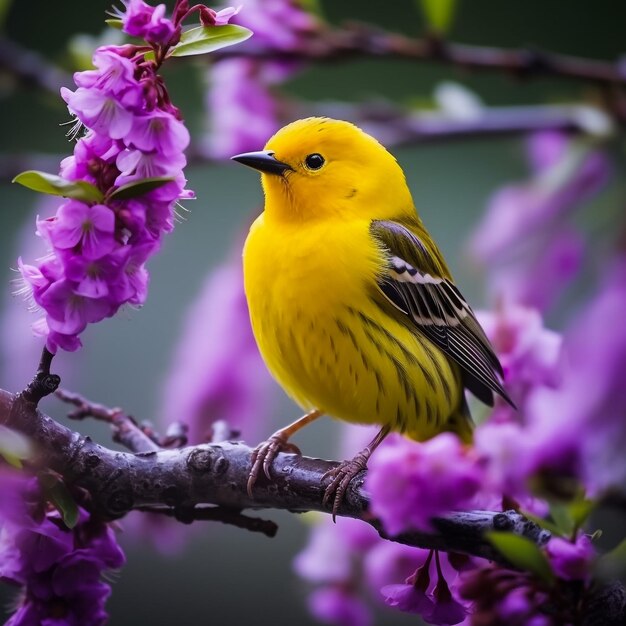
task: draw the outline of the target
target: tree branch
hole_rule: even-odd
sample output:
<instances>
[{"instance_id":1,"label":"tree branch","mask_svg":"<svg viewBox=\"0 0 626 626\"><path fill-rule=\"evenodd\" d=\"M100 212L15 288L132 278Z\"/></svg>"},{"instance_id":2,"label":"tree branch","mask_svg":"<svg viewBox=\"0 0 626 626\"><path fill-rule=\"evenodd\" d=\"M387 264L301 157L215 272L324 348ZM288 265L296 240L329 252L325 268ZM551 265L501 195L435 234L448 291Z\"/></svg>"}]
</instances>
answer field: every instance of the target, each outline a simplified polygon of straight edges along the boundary
<instances>
[{"instance_id":1,"label":"tree branch","mask_svg":"<svg viewBox=\"0 0 626 626\"><path fill-rule=\"evenodd\" d=\"M223 442L169 450L165 449L132 454L108 449L72 431L41 412L20 394L14 395L0 389L0 423L29 436L37 451L36 464L57 471L70 484L86 489L91 495L91 508L106 519L119 518L134 509L166 507L174 511L195 511L197 507L212 505L239 512L244 509L282 509L294 512L314 511L331 512L322 505L323 492L322 477L336 462L280 453L273 465L273 481L259 479L252 498L248 496L246 486L250 465L251 448L239 442ZM521 534L542 545L550 539L550 534L512 510L505 513L478 511L452 513L433 521L434 532L412 532L389 538L368 512L369 499L362 487L365 477L365 473L353 480L337 515L360 519L374 526L383 537L414 546L461 552L502 562L503 558L483 536L490 530L508 530Z\"/></svg>"},{"instance_id":2,"label":"tree branch","mask_svg":"<svg viewBox=\"0 0 626 626\"><path fill-rule=\"evenodd\" d=\"M251 499L246 491L252 449L239 442L223 442L176 449L164 449L133 454L110 450L70 430L37 410L36 404L28 400L24 393L15 395L0 389L0 423L28 436L38 452L34 464L57 471L69 485L84 488L90 495L91 510L107 519L118 518L133 510L167 515L185 523L201 520L218 521L273 537L278 527L273 522L242 515L242 509L285 509L293 512L314 511L331 512L323 507L322 475L336 462L280 453L272 466L274 477L271 482L260 477ZM433 519L433 532L412 531L391 537L386 535L379 522L368 513L369 500L363 486L366 471L352 481L337 515L359 519L373 526L383 538L421 548L458 552L491 560L505 566L512 566L484 537L491 530L505 530L526 537L542 547L550 540L550 534L515 511L496 512L484 511L455 512ZM600 586L592 595L583 626L623 624L626 617L626 591L620 581Z\"/></svg>"},{"instance_id":3,"label":"tree branch","mask_svg":"<svg viewBox=\"0 0 626 626\"><path fill-rule=\"evenodd\" d=\"M342 28L332 30L323 28L301 41L297 49L283 52L267 48L249 46L225 49L212 55L212 60L237 57L296 61L333 62L359 57L367 57L395 59L407 59L451 65L463 70L469 70L507 73L520 78L546 76L590 82L605 86L626 84L626 74L619 64L582 58L529 48L511 49L455 43L434 37L414 38L373 28L367 24L349 23Z\"/></svg>"},{"instance_id":4,"label":"tree branch","mask_svg":"<svg viewBox=\"0 0 626 626\"><path fill-rule=\"evenodd\" d=\"M482 108L467 116L459 117L443 112L420 111L408 112L387 103L371 103L356 106L338 102L334 103L322 103L313 109L309 107L305 112L308 116L313 114L352 120L358 125L364 127L384 144L396 146L479 137L503 136L548 130L599 135L607 135L612 131L613 120L599 108L585 105L538 105Z\"/></svg>"}]
</instances>

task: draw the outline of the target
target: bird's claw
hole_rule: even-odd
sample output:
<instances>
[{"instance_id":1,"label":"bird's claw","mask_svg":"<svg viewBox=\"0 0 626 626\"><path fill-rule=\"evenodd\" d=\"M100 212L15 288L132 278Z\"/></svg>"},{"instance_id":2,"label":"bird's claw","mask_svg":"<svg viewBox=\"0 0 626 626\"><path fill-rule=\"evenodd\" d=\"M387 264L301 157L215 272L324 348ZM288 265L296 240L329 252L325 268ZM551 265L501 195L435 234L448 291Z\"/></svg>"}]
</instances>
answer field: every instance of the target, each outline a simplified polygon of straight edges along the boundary
<instances>
[{"instance_id":1,"label":"bird's claw","mask_svg":"<svg viewBox=\"0 0 626 626\"><path fill-rule=\"evenodd\" d=\"M337 466L326 472L322 477L322 482L328 478L332 479L325 489L323 500L323 506L327 507L332 500L332 517L334 522L340 506L352 479L362 471L366 469L368 457L364 453L360 453L350 460L344 461Z\"/></svg>"},{"instance_id":2,"label":"bird's claw","mask_svg":"<svg viewBox=\"0 0 626 626\"><path fill-rule=\"evenodd\" d=\"M261 468L268 480L271 480L270 468L272 463L280 452L288 452L297 454L301 454L300 449L292 443L288 442L287 437L279 434L274 434L267 440L259 444L253 451L251 457L251 462L252 466L248 477L247 488L248 495L252 498L252 491L261 470Z\"/></svg>"}]
</instances>

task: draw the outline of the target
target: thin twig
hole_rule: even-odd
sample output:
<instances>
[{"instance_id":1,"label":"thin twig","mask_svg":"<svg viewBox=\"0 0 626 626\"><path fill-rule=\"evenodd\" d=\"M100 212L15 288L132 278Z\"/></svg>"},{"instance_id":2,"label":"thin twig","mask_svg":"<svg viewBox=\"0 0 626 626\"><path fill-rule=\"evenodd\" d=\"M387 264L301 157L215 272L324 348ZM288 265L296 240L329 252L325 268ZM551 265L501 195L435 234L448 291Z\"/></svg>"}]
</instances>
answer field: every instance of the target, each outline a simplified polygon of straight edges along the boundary
<instances>
[{"instance_id":1,"label":"thin twig","mask_svg":"<svg viewBox=\"0 0 626 626\"><path fill-rule=\"evenodd\" d=\"M34 378L20 394L23 399L35 405L37 405L42 398L54 392L60 383L60 377L50 372L51 365L54 355L44 346L41 356L37 371Z\"/></svg>"},{"instance_id":2,"label":"thin twig","mask_svg":"<svg viewBox=\"0 0 626 626\"><path fill-rule=\"evenodd\" d=\"M90 417L109 424L114 432L113 439L135 453L146 453L158 451L162 448L141 429L132 416L127 414L119 408L111 408L88 400L81 395L64 389L57 389L54 395L62 401L78 408L68 414L68 418L79 420Z\"/></svg>"},{"instance_id":3,"label":"thin twig","mask_svg":"<svg viewBox=\"0 0 626 626\"><path fill-rule=\"evenodd\" d=\"M0 37L0 69L14 76L19 82L28 87L33 87L43 89L58 95L61 87L73 85L71 75L49 61L38 53L6 38Z\"/></svg>"},{"instance_id":4,"label":"thin twig","mask_svg":"<svg viewBox=\"0 0 626 626\"><path fill-rule=\"evenodd\" d=\"M163 515L173 518L185 524L189 524L195 521L205 521L220 522L253 532L260 533L270 537L274 537L278 531L278 527L276 523L272 521L243 515L240 511L217 506L208 507L204 506L190 509L178 509L171 507L139 507L139 511Z\"/></svg>"}]
</instances>

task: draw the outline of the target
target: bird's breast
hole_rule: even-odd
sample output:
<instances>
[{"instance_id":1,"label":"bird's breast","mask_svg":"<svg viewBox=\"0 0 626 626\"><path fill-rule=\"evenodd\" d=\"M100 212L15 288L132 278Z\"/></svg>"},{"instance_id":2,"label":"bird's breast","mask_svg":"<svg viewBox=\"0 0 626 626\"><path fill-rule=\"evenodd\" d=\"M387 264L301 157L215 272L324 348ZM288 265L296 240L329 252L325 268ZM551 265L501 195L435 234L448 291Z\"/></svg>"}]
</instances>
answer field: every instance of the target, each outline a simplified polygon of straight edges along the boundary
<instances>
[{"instance_id":1,"label":"bird's breast","mask_svg":"<svg viewBox=\"0 0 626 626\"><path fill-rule=\"evenodd\" d=\"M252 310L262 307L270 312L273 321L279 322L283 316L289 317L305 311L312 315L323 315L334 308L362 296L366 288L374 284L382 262L381 253L369 233L369 222L361 221L333 224L323 222L305 225L279 225L267 224L262 215L252 226L244 248L244 270L246 294Z\"/></svg>"},{"instance_id":2,"label":"bird's breast","mask_svg":"<svg viewBox=\"0 0 626 626\"><path fill-rule=\"evenodd\" d=\"M306 225L276 225L266 222L263 214L252 226L244 248L244 271L245 287L253 329L261 352L270 370L291 396L302 405L310 404L309 394L302 391L301 387L311 386L316 381L306 380L317 376L306 372L312 367L331 369L334 350L342 350L336 335L336 317L349 306L354 306L364 298L368 287L374 284L381 260L380 252L369 235L369 222L363 221L329 225L324 222Z\"/></svg>"}]
</instances>

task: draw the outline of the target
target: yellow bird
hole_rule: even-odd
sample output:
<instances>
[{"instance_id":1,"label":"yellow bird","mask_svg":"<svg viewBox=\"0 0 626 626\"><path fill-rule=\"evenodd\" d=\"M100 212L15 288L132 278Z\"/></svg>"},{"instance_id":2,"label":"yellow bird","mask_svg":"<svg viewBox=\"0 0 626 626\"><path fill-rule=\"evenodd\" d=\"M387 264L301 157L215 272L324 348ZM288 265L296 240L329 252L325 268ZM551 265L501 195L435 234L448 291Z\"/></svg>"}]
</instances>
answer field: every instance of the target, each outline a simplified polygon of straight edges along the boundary
<instances>
[{"instance_id":1,"label":"yellow bird","mask_svg":"<svg viewBox=\"0 0 626 626\"><path fill-rule=\"evenodd\" d=\"M336 512L351 479L366 466L368 458L390 431L398 431L415 440L425 440L443 431L453 431L466 441L471 440L472 422L464 396L464 387L488 405L493 405L495 392L511 403L501 384L502 368L473 312L453 282L445 261L417 213L402 170L395 159L380 143L351 123L325 118L307 118L283 127L268 141L263 151L240 154L232 159L261 171L266 206L252 226L243 251L245 288L254 335L269 371L307 414L279 431L255 448L248 485L250 494L262 468L269 480L272 461L294 433L324 414L353 423L382 425L378 434L364 450L332 471L324 500Z\"/></svg>"}]
</instances>

